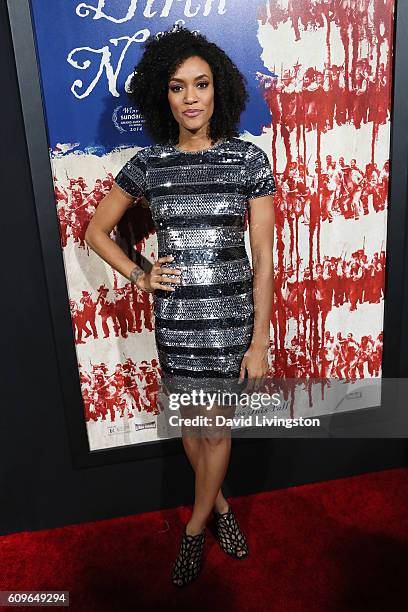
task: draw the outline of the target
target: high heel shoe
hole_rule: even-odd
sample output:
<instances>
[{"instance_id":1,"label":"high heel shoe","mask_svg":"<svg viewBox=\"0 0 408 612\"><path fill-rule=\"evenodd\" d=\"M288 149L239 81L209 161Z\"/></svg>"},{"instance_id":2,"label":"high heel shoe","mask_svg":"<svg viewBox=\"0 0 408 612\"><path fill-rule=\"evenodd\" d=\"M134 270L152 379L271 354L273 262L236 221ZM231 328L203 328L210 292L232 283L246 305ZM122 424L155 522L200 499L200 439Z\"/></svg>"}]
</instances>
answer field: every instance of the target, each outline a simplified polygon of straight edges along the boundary
<instances>
[{"instance_id":1,"label":"high heel shoe","mask_svg":"<svg viewBox=\"0 0 408 612\"><path fill-rule=\"evenodd\" d=\"M186 527L185 525L178 553L172 571L172 582L177 586L184 586L190 583L193 579L197 577L201 569L202 562L202 558L205 536L205 527L198 535L190 535L186 533Z\"/></svg>"},{"instance_id":2,"label":"high heel shoe","mask_svg":"<svg viewBox=\"0 0 408 612\"><path fill-rule=\"evenodd\" d=\"M245 536L241 530L231 506L229 506L228 511L224 513L219 513L214 510L214 515L217 537L219 543L224 552L237 559L241 559L246 558L249 554L248 544Z\"/></svg>"}]
</instances>

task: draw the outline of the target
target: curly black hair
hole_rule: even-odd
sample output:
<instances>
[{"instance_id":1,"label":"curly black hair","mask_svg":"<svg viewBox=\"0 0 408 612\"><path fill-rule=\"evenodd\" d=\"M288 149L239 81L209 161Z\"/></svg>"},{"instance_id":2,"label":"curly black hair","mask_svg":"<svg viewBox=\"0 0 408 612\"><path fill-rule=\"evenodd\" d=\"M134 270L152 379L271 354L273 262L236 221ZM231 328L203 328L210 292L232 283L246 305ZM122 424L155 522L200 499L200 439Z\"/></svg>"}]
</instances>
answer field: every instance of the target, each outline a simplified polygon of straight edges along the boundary
<instances>
[{"instance_id":1,"label":"curly black hair","mask_svg":"<svg viewBox=\"0 0 408 612\"><path fill-rule=\"evenodd\" d=\"M241 114L245 109L249 97L245 78L234 63L223 50L200 33L191 31L184 27L179 26L156 35L151 35L144 43L144 53L135 68L126 91L131 101L137 108L145 122L146 129L157 144L177 144L179 136L179 126L172 113L168 99L168 83L180 65L191 56L199 56L208 63L212 71L214 87L214 111L209 123L208 136L213 144L220 139L227 139L239 135L237 128ZM138 254L134 249L134 244L154 233L154 224L150 210L139 206L133 206L126 211L117 225L118 233L117 240L131 259L136 260L139 265Z\"/></svg>"},{"instance_id":2,"label":"curly black hair","mask_svg":"<svg viewBox=\"0 0 408 612\"><path fill-rule=\"evenodd\" d=\"M159 37L151 36L145 41L143 55L135 68L127 90L127 94L144 119L147 130L157 144L176 144L179 136L179 126L172 113L168 99L168 82L185 59L194 56L199 56L209 64L213 75L214 87L214 111L210 121L209 136L213 143L221 138L228 138L239 135L237 128L241 114L245 109L248 98L246 80L235 64L223 50L200 33L191 31L184 27L163 32Z\"/></svg>"}]
</instances>

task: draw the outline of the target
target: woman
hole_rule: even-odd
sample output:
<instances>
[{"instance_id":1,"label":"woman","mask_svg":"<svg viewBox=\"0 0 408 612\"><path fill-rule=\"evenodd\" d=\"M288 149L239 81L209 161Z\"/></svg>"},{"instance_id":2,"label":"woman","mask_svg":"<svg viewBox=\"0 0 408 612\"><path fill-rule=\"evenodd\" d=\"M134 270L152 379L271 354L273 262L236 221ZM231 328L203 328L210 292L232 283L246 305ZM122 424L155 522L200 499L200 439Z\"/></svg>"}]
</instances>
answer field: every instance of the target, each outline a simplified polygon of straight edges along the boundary
<instances>
[{"instance_id":1,"label":"woman","mask_svg":"<svg viewBox=\"0 0 408 612\"><path fill-rule=\"evenodd\" d=\"M273 294L273 250L274 212L272 195L276 189L267 155L256 145L238 138L237 126L248 97L243 76L228 56L217 46L201 35L184 28L176 28L146 41L143 55L131 78L128 94L144 118L147 129L157 144L141 148L120 170L110 192L99 205L86 233L87 244L116 270L136 285L140 290L154 293L155 335L160 366L164 375L179 376L196 381L200 379L256 379L265 375L268 367L269 328ZM214 425L202 430L200 435L183 435L183 446L195 472L195 500L191 517L185 526L172 574L173 583L182 586L189 583L200 571L207 518L213 509L219 543L223 550L239 560L248 555L247 541L221 489L230 457L231 437L224 432L214 435ZM149 203L157 234L159 256L148 273L139 268L109 236L114 226L123 227L128 210L141 196ZM244 244L244 221L247 207L249 211L253 277ZM220 410L220 406L214 406L213 414Z\"/></svg>"}]
</instances>

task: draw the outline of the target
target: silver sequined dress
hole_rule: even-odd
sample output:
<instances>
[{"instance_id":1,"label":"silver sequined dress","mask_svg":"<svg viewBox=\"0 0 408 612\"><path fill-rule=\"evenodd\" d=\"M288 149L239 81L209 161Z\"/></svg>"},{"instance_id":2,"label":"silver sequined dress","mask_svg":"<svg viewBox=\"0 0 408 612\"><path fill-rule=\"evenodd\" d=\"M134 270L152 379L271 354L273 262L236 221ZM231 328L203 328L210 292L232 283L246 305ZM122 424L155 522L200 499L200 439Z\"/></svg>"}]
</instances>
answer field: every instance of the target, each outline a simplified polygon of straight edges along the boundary
<instances>
[{"instance_id":1,"label":"silver sequined dress","mask_svg":"<svg viewBox=\"0 0 408 612\"><path fill-rule=\"evenodd\" d=\"M192 152L182 151L172 145L153 145L142 148L124 165L115 178L116 184L133 198L144 194L149 202L158 240L158 256L174 255L174 261L165 265L181 269L181 281L174 292L157 289L154 294L155 335L160 366L164 375L198 378L221 378L238 377L242 358L252 339L254 317L251 269L244 242L244 224L247 200L276 192L276 187L267 155L258 145L235 137L218 142L206 150Z\"/></svg>"}]
</instances>

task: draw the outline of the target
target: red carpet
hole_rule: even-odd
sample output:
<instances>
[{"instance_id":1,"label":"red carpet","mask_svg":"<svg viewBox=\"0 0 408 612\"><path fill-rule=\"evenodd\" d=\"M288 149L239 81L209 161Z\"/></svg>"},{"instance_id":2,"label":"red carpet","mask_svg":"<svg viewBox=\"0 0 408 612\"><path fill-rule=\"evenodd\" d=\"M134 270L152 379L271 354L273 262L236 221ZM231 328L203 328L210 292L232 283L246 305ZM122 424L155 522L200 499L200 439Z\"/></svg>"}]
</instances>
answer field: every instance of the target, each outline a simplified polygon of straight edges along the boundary
<instances>
[{"instance_id":1,"label":"red carpet","mask_svg":"<svg viewBox=\"0 0 408 612\"><path fill-rule=\"evenodd\" d=\"M190 508L184 507L141 515L33 532L27 532L0 537L1 563L0 590L70 590L71 610L87 611L194 610L217 612L229 610L295 612L363 610L371 612L406 609L406 591L408 564L408 469L395 469L370 474L248 496L231 500L237 516L248 537L250 556L244 560L234 560L222 552L208 529L203 569L196 581L183 589L171 585L169 574L177 550L183 522L188 520Z\"/></svg>"}]
</instances>

